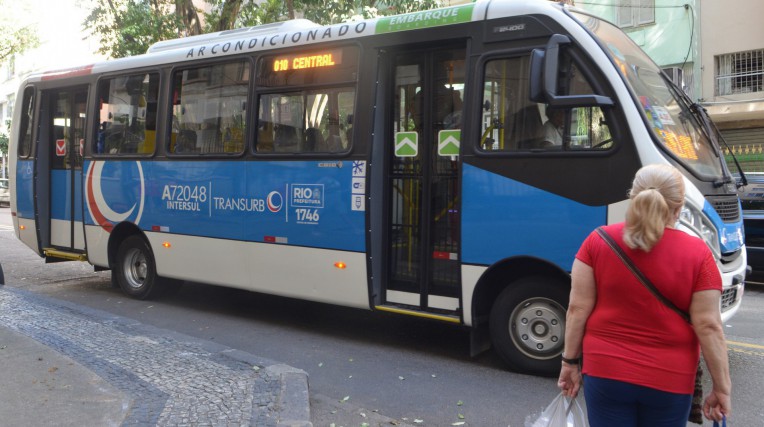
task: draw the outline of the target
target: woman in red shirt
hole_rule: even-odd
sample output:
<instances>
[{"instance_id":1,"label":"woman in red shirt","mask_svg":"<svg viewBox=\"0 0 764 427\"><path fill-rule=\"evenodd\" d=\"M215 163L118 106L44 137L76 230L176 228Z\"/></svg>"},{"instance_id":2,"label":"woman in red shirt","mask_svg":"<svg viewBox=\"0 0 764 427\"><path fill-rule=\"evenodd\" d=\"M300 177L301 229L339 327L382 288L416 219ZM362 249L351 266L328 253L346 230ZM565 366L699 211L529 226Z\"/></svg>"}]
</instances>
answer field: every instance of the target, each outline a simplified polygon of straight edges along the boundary
<instances>
[{"instance_id":1,"label":"woman in red shirt","mask_svg":"<svg viewBox=\"0 0 764 427\"><path fill-rule=\"evenodd\" d=\"M563 361L558 384L565 396L577 396L584 375L586 386L584 392L591 426L686 426L691 403L700 345L713 382L712 392L704 399L703 412L707 418L719 421L731 411L730 393L731 389L727 351L719 310L721 278L711 252L702 240L674 229L684 202L684 180L680 172L669 165L650 165L639 170L634 180L625 222L603 227L659 292L683 311L689 312L692 325L657 299L629 270L597 232L590 233L577 254L572 269L572 286L567 317ZM581 371L579 363L582 353L585 363Z\"/></svg>"}]
</instances>

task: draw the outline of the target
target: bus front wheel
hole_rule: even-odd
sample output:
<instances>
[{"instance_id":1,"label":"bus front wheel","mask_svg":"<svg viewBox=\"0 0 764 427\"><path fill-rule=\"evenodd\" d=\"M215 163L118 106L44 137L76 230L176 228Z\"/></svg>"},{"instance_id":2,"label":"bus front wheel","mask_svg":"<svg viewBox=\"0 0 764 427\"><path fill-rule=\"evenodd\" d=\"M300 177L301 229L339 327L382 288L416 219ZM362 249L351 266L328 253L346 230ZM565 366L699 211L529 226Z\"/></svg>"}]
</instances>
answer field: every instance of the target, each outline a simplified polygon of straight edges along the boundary
<instances>
[{"instance_id":1,"label":"bus front wheel","mask_svg":"<svg viewBox=\"0 0 764 427\"><path fill-rule=\"evenodd\" d=\"M158 282L158 278L153 254L149 246L145 240L139 236L135 235L129 237L122 242L118 249L116 265L112 273L120 288L128 295L134 298L141 299L146 299L155 294Z\"/></svg>"},{"instance_id":2,"label":"bus front wheel","mask_svg":"<svg viewBox=\"0 0 764 427\"><path fill-rule=\"evenodd\" d=\"M546 277L529 277L513 283L501 292L491 310L489 324L492 344L497 352L512 369L521 372L553 377L559 374L561 357L564 342L566 309L569 297L569 293L563 284Z\"/></svg>"}]
</instances>

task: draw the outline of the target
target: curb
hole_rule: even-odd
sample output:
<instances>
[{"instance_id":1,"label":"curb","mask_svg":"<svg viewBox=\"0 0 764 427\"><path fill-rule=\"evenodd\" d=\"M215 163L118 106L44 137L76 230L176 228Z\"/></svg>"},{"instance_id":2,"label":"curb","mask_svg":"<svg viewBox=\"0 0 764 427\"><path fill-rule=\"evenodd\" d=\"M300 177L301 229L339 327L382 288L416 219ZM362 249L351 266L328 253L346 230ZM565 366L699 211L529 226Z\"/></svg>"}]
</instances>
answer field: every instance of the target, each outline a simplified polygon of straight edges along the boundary
<instances>
[{"instance_id":1,"label":"curb","mask_svg":"<svg viewBox=\"0 0 764 427\"><path fill-rule=\"evenodd\" d=\"M310 420L309 387L308 375L305 371L282 364L278 364L267 367L266 371L273 375L277 375L280 379L280 391L276 403L279 416L277 427L314 427Z\"/></svg>"}]
</instances>

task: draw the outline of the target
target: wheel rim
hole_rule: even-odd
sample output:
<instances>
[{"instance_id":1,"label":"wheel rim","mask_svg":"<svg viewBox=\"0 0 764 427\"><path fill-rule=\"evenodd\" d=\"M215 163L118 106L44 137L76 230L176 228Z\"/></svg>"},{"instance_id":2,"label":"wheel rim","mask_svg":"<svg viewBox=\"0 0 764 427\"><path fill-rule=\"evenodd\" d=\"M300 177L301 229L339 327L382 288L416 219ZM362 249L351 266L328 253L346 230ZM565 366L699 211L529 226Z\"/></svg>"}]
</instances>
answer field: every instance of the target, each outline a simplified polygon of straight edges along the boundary
<instances>
[{"instance_id":1,"label":"wheel rim","mask_svg":"<svg viewBox=\"0 0 764 427\"><path fill-rule=\"evenodd\" d=\"M126 254L123 264L124 278L129 286L134 289L140 289L144 284L147 276L148 268L146 255L141 251L132 247Z\"/></svg>"},{"instance_id":2,"label":"wheel rim","mask_svg":"<svg viewBox=\"0 0 764 427\"><path fill-rule=\"evenodd\" d=\"M565 309L555 301L547 298L531 298L516 306L509 318L509 332L515 347L527 356L536 359L551 359L562 353L565 329Z\"/></svg>"}]
</instances>

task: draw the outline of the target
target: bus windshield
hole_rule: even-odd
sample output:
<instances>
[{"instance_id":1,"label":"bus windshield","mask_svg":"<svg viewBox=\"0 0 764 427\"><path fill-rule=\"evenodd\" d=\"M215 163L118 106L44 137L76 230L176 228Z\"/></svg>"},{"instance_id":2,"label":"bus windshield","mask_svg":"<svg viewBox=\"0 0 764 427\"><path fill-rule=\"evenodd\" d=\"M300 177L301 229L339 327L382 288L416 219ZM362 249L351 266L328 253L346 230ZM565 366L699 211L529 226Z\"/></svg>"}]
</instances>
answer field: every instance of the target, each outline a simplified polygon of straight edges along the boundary
<instances>
[{"instance_id":1,"label":"bus windshield","mask_svg":"<svg viewBox=\"0 0 764 427\"><path fill-rule=\"evenodd\" d=\"M601 40L622 74L637 96L651 129L663 145L681 162L696 175L710 181L722 178L724 173L718 147L704 131L699 117L693 115L693 110L686 100L662 73L659 67L624 33L614 25L589 15L578 13L572 14ZM697 114L705 114L701 111Z\"/></svg>"}]
</instances>

